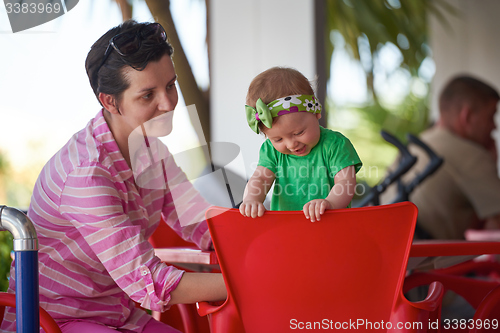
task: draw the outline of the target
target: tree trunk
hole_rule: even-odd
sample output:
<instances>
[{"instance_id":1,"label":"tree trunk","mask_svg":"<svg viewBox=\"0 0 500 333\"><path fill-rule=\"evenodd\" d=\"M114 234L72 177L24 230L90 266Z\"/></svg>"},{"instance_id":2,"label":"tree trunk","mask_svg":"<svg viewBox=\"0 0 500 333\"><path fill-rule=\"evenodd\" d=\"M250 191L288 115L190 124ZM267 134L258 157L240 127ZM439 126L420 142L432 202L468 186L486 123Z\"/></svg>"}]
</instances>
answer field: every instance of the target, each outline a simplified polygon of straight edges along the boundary
<instances>
[{"instance_id":1,"label":"tree trunk","mask_svg":"<svg viewBox=\"0 0 500 333\"><path fill-rule=\"evenodd\" d=\"M123 22L124 21L125 21L132 18L132 11L133 9L131 4L126 0L115 0L118 5L119 5L122 15Z\"/></svg>"},{"instance_id":2,"label":"tree trunk","mask_svg":"<svg viewBox=\"0 0 500 333\"><path fill-rule=\"evenodd\" d=\"M187 106L195 104L197 110L203 132L207 143L210 143L210 126L209 122L210 118L209 105L208 99L199 87L194 76L190 65L184 52L180 41L169 8L170 0L145 0L155 20L161 24L167 32L168 39L174 49L174 54L173 58L180 88Z\"/></svg>"},{"instance_id":3,"label":"tree trunk","mask_svg":"<svg viewBox=\"0 0 500 333\"><path fill-rule=\"evenodd\" d=\"M319 121L321 126L327 128L328 124L328 114L326 106L326 92L327 78L330 76L328 71L330 66L327 66L327 61L332 61L326 58L326 43L330 40L325 38L326 24L326 5L325 0L316 0L314 3L314 13L315 21L314 25L315 33L315 48L316 56L315 54L316 72L316 96L323 107L321 111L322 116Z\"/></svg>"}]
</instances>

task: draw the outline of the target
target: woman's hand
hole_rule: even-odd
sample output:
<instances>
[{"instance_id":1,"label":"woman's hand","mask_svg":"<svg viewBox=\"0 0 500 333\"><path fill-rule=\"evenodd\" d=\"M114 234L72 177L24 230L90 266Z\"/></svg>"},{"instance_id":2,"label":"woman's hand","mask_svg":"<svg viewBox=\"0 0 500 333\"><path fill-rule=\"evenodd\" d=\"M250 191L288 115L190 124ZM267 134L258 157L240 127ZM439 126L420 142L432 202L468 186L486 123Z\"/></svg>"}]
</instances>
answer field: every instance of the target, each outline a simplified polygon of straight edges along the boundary
<instances>
[{"instance_id":1,"label":"woman's hand","mask_svg":"<svg viewBox=\"0 0 500 333\"><path fill-rule=\"evenodd\" d=\"M310 219L311 222L319 221L320 219L322 214L324 213L326 209L332 209L334 208L330 202L328 200L324 199L315 199L305 204L303 208L303 211L307 219Z\"/></svg>"},{"instance_id":2,"label":"woman's hand","mask_svg":"<svg viewBox=\"0 0 500 333\"><path fill-rule=\"evenodd\" d=\"M262 202L256 201L245 201L240 204L240 205L239 209L241 214L246 217L253 217L251 218L259 217L263 216L266 210Z\"/></svg>"}]
</instances>

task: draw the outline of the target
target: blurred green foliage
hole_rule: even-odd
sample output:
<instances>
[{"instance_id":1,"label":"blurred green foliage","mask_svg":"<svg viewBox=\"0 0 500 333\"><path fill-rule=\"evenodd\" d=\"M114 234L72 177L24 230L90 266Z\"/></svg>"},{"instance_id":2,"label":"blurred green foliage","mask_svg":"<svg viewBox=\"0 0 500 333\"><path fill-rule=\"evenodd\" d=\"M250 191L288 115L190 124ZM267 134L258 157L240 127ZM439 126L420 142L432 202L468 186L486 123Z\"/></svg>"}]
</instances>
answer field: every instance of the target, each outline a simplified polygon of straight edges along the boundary
<instances>
[{"instance_id":1,"label":"blurred green foliage","mask_svg":"<svg viewBox=\"0 0 500 333\"><path fill-rule=\"evenodd\" d=\"M10 265L12 261L11 256L11 252L13 248L13 238L11 234L7 231L2 231L4 232L0 232L0 291L7 291L8 285L8 279L10 271Z\"/></svg>"},{"instance_id":2,"label":"blurred green foliage","mask_svg":"<svg viewBox=\"0 0 500 333\"><path fill-rule=\"evenodd\" d=\"M10 265L12 260L10 255L13 248L13 237L8 231L0 232L0 291L6 291L8 287L8 278L10 269ZM10 168L8 161L4 153L0 152L0 205L5 205L9 204L6 199L6 184Z\"/></svg>"},{"instance_id":3,"label":"blurred green foliage","mask_svg":"<svg viewBox=\"0 0 500 333\"><path fill-rule=\"evenodd\" d=\"M446 26L450 26L442 13L447 12L457 15L458 11L445 0L420 0L416 1L394 0L326 0L327 18L327 31L325 44L327 53L327 59L330 59L335 46L330 42L330 31L337 31L342 35L348 47L347 48L353 58L359 60L363 60L364 67L367 74L368 87L373 91L374 57L381 47L387 43L391 43L398 47L403 56L403 62L402 66L409 70L412 76L416 76L419 68L422 63L429 54L428 41L428 15L434 15ZM368 42L363 44L362 40ZM328 67L326 72L330 72Z\"/></svg>"},{"instance_id":4,"label":"blurred green foliage","mask_svg":"<svg viewBox=\"0 0 500 333\"><path fill-rule=\"evenodd\" d=\"M328 127L338 130L345 134L354 145L364 164L364 168L358 174L358 181L368 183L371 187L382 179L388 166L395 160L397 149L384 141L380 134L382 128L406 143L406 133L417 134L429 126L428 92L433 74L425 73L421 70L425 60L431 59L431 51L428 45L428 15L435 15L444 26L449 26L443 13L458 15L458 11L445 0L421 0L415 1L393 0L326 0L327 16L326 50L328 59L332 59L336 49L343 48L351 58L363 69L366 79L367 98L356 105L338 105L331 95L327 98L326 105ZM408 84L407 94L397 103L388 103L384 96L379 96L380 90L387 94L387 90L377 89L377 75L388 77L397 72L404 73ZM381 50L388 45L400 53L399 66L381 74ZM418 95L414 93L411 85L417 81L421 88ZM341 42L336 44L335 34L341 35ZM331 74L330 63L326 73Z\"/></svg>"},{"instance_id":5,"label":"blurred green foliage","mask_svg":"<svg viewBox=\"0 0 500 333\"><path fill-rule=\"evenodd\" d=\"M372 187L382 179L388 166L395 160L398 152L396 148L383 139L379 132L384 130L394 135L403 143L407 142L406 133L418 134L429 126L428 97L420 98L410 93L397 108L393 109L382 106L378 103L369 104L365 106L346 108L339 108L331 107L329 111L329 127L341 132L351 140L363 162L364 166L357 176L359 182L364 182Z\"/></svg>"}]
</instances>

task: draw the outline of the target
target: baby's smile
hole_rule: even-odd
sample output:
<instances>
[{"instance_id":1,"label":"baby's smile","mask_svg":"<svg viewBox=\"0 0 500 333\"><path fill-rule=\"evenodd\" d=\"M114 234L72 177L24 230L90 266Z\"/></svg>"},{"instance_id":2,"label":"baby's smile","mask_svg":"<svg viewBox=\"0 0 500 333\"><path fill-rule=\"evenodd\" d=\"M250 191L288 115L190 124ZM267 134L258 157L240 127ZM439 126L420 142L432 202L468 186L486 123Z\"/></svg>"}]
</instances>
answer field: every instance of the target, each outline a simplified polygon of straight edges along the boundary
<instances>
[{"instance_id":1,"label":"baby's smile","mask_svg":"<svg viewBox=\"0 0 500 333\"><path fill-rule=\"evenodd\" d=\"M291 150L291 152L295 155L305 155L305 154L307 151L307 146L305 145L303 146L299 149Z\"/></svg>"}]
</instances>

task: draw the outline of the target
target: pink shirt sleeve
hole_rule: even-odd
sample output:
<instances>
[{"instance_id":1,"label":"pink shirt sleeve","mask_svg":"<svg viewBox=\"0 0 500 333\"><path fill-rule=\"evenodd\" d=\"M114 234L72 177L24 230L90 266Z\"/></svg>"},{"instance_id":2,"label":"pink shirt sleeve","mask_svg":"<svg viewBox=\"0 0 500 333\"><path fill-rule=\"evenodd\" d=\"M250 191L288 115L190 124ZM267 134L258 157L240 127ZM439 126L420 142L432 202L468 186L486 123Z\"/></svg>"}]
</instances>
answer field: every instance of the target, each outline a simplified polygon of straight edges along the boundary
<instances>
[{"instance_id":1,"label":"pink shirt sleeve","mask_svg":"<svg viewBox=\"0 0 500 333\"><path fill-rule=\"evenodd\" d=\"M168 158L165 167L166 173L168 180L168 186L169 191L166 195L166 204L163 209L162 214L165 221L171 228L185 240L195 243L200 249L205 250L210 249L212 244L210 235L205 218L205 212L211 206L192 185L182 170L177 166L172 158Z\"/></svg>"}]
</instances>

